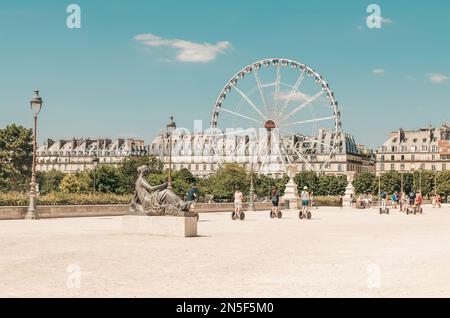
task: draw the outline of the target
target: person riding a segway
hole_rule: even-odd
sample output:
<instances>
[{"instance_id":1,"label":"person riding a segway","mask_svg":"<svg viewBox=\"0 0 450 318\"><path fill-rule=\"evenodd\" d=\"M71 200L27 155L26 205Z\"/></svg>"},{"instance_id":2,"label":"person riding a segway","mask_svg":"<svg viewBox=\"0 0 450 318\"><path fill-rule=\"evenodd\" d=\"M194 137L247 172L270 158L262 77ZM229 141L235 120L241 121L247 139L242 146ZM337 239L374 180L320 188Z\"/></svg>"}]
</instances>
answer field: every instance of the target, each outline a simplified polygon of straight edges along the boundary
<instances>
[{"instance_id":1,"label":"person riding a segway","mask_svg":"<svg viewBox=\"0 0 450 318\"><path fill-rule=\"evenodd\" d=\"M380 214L387 213L385 214L389 214L389 210L386 205L387 205L387 196L388 196L387 192L383 190L380 194L381 203L380 210Z\"/></svg>"},{"instance_id":2,"label":"person riding a segway","mask_svg":"<svg viewBox=\"0 0 450 318\"><path fill-rule=\"evenodd\" d=\"M271 208L270 217L273 218L277 218L281 219L282 217L282 212L278 210L279 204L279 194L276 188L273 188L271 194L272 210Z\"/></svg>"},{"instance_id":3,"label":"person riding a segway","mask_svg":"<svg viewBox=\"0 0 450 318\"><path fill-rule=\"evenodd\" d=\"M408 195L408 205L406 209L406 211L407 215L414 212L415 197L416 197L415 193L412 189Z\"/></svg>"},{"instance_id":4,"label":"person riding a segway","mask_svg":"<svg viewBox=\"0 0 450 318\"><path fill-rule=\"evenodd\" d=\"M417 192L415 199L414 212L415 213L423 213L423 210L421 206L422 206L423 202L423 198L421 194L421 192Z\"/></svg>"},{"instance_id":5,"label":"person riding a segway","mask_svg":"<svg viewBox=\"0 0 450 318\"><path fill-rule=\"evenodd\" d=\"M245 214L242 210L243 194L237 187L234 195L234 199L235 209L233 213L232 214L232 220L242 220L242 222L245 218Z\"/></svg>"},{"instance_id":6,"label":"person riding a segway","mask_svg":"<svg viewBox=\"0 0 450 318\"><path fill-rule=\"evenodd\" d=\"M302 219L304 218L311 219L312 214L311 213L309 210L309 207L310 195L308 191L308 187L306 185L301 193L302 206L302 210L299 213L299 218Z\"/></svg>"}]
</instances>

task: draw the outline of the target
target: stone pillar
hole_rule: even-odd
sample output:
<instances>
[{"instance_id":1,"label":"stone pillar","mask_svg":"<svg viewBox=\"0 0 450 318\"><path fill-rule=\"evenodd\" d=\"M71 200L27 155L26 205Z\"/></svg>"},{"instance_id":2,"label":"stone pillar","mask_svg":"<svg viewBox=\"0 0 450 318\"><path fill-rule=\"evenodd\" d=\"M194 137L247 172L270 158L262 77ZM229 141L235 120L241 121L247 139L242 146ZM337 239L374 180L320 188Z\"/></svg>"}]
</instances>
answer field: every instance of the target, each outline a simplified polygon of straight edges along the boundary
<instances>
[{"instance_id":1,"label":"stone pillar","mask_svg":"<svg viewBox=\"0 0 450 318\"><path fill-rule=\"evenodd\" d=\"M298 209L298 204L299 200L297 184L294 182L293 178L295 175L296 170L295 167L288 167L288 175L290 179L285 188L284 196L282 197L283 203L287 200L289 203L290 210Z\"/></svg>"}]
</instances>

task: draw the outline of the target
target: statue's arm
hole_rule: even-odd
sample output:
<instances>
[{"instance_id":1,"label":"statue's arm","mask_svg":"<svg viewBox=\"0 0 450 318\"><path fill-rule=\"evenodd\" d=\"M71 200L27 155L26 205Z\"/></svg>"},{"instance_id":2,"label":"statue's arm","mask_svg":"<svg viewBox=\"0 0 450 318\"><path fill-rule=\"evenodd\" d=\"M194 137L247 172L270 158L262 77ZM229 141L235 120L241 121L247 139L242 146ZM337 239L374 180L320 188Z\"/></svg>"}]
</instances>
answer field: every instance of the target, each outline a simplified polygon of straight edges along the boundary
<instances>
[{"instance_id":1,"label":"statue's arm","mask_svg":"<svg viewBox=\"0 0 450 318\"><path fill-rule=\"evenodd\" d=\"M165 183L161 185L153 186L150 185L146 180L142 180L142 186L149 191L152 192L163 189L167 187L167 184Z\"/></svg>"}]
</instances>

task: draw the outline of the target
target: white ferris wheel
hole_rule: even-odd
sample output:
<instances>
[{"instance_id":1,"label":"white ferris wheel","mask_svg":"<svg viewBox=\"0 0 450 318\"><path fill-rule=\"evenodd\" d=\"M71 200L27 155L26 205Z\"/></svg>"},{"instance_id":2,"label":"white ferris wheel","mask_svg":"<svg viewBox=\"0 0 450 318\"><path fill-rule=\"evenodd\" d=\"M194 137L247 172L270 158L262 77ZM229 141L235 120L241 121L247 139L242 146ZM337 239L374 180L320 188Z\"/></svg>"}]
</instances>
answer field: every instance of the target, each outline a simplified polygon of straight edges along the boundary
<instances>
[{"instance_id":1,"label":"white ferris wheel","mask_svg":"<svg viewBox=\"0 0 450 318\"><path fill-rule=\"evenodd\" d=\"M302 164L308 169L320 173L325 169L336 152L342 146L339 136L341 125L340 112L334 94L329 85L319 73L302 63L282 58L268 58L248 65L235 74L226 84L217 98L212 115L210 131L212 155L219 164L227 162L249 162L256 165L256 172L266 174L287 172L291 164Z\"/></svg>"}]
</instances>

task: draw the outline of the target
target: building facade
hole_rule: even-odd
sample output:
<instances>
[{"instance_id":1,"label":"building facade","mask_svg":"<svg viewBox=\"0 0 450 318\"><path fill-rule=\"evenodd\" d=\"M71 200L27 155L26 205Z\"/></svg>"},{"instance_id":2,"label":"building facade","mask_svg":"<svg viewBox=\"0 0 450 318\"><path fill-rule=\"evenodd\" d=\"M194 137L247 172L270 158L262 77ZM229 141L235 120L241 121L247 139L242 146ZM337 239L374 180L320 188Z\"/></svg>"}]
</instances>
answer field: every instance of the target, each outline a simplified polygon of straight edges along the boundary
<instances>
[{"instance_id":1,"label":"building facade","mask_svg":"<svg viewBox=\"0 0 450 318\"><path fill-rule=\"evenodd\" d=\"M405 130L401 129L391 133L388 140L382 145L378 147L376 155L376 170L378 175L390 171L412 172L418 170L446 171L450 169L450 128L448 124L444 124L441 128L424 128L416 130Z\"/></svg>"},{"instance_id":2,"label":"building facade","mask_svg":"<svg viewBox=\"0 0 450 318\"><path fill-rule=\"evenodd\" d=\"M70 140L60 140L56 141L49 139L41 146L37 148L36 167L36 171L48 171L55 170L67 173L72 173L81 172L93 169L96 161L101 165L106 164L114 166L118 166L125 158L132 156L140 156L147 155L147 149L144 144L144 140L124 139L118 139L114 140L108 139L74 139Z\"/></svg>"},{"instance_id":3,"label":"building facade","mask_svg":"<svg viewBox=\"0 0 450 318\"><path fill-rule=\"evenodd\" d=\"M209 133L195 132L178 132L172 136L170 141L166 131L162 131L148 146L149 154L158 157L164 164L165 169L169 167L169 145L172 144L171 154L172 162L172 167L175 171L185 168L191 171L195 177L205 178L212 174L219 168L221 163L230 162L242 164L246 169L278 177L285 175L285 171L282 159L279 152L274 151L267 156L271 164L270 169L264 170L265 164L264 153L256 161L249 150L253 138L242 134L231 138L224 137L219 141ZM325 174L354 176L356 174L366 171L375 172L375 156L373 151L357 145L352 135L344 133L338 133L337 140L338 144L337 149L328 162L329 153L323 145L329 145L333 142L335 137L331 131L321 130L319 136L315 137L318 142L302 141L292 136L282 142L286 145L285 151L291 157L283 162L290 160L289 166L294 166L298 172L323 169ZM299 152L306 160L299 157Z\"/></svg>"}]
</instances>

